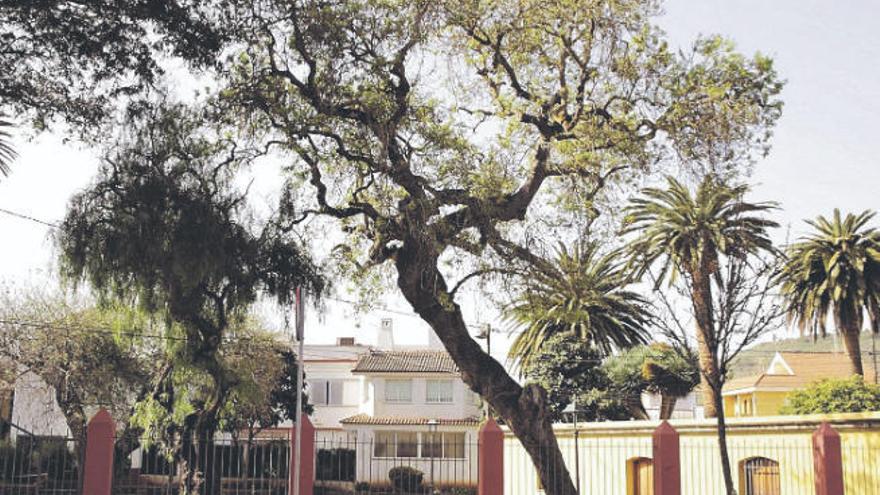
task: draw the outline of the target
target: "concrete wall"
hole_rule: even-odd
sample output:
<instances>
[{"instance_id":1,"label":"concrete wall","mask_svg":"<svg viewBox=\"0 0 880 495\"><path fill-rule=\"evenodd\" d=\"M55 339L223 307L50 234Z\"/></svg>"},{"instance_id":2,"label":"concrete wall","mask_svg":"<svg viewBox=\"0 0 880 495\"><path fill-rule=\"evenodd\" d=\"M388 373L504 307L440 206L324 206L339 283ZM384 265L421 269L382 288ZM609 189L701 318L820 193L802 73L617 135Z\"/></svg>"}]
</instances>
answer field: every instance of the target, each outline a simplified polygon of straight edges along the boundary
<instances>
[{"instance_id":1,"label":"concrete wall","mask_svg":"<svg viewBox=\"0 0 880 495\"><path fill-rule=\"evenodd\" d=\"M729 421L729 452L739 493L746 494L738 475L740 463L752 457L763 457L775 460L779 465L781 495L802 495L814 492L812 434L823 420L828 420L841 435L846 495L875 495L880 493L880 412L842 415L784 416L753 418L734 418ZM627 468L633 458L652 456L651 432L660 424L656 421L588 423L578 430L578 445L581 495L626 494L628 487ZM715 426L712 420L674 420L669 422L680 432L682 495L723 495L723 484ZM536 473L530 459L515 437L507 431L505 439L505 495L528 495L540 493ZM560 446L573 478L575 462L574 431L570 425L561 425L556 428Z\"/></svg>"}]
</instances>

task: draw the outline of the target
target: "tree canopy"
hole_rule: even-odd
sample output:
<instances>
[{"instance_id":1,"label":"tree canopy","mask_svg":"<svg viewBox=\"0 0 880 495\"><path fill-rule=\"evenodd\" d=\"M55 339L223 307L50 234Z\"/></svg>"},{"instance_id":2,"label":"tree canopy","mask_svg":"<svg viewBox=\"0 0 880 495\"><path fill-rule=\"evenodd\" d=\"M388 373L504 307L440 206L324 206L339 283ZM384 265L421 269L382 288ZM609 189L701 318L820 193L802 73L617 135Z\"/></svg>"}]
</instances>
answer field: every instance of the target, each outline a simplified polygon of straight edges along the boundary
<instances>
[{"instance_id":1,"label":"tree canopy","mask_svg":"<svg viewBox=\"0 0 880 495\"><path fill-rule=\"evenodd\" d=\"M464 381L490 403L532 455L547 493L565 495L575 492L552 433L549 414L540 386L521 386L471 338L456 297L464 282L500 276L523 280L537 273L552 274L547 239L567 241L573 220L588 226L610 198L610 185L631 183L678 160L734 167L766 152L772 128L781 111L780 81L768 56L745 57L722 37L704 37L680 51L670 48L652 18L660 11L659 3L574 0L551 3L535 1L360 1L344 2L266 0L244 4L224 3L236 29L232 57L220 59L219 90L205 101L214 120L282 160L287 177L278 223L287 225L318 217L311 228L335 228L334 266L355 283L363 283L378 272L391 278L415 311L432 327L461 370ZM138 266L108 266L119 274L138 273Z\"/></svg>"},{"instance_id":2,"label":"tree canopy","mask_svg":"<svg viewBox=\"0 0 880 495\"><path fill-rule=\"evenodd\" d=\"M815 231L786 248L786 258L779 273L782 294L786 301L786 309L790 320L795 321L802 331L825 336L829 316L833 317L836 329L842 335L851 363L852 373L862 375L863 371L859 338L866 315L873 333L880 333L880 231L868 224L876 215L870 211L843 216L836 208L831 219L821 216L808 223Z\"/></svg>"},{"instance_id":3,"label":"tree canopy","mask_svg":"<svg viewBox=\"0 0 880 495\"><path fill-rule=\"evenodd\" d=\"M827 414L857 412L869 412L880 411L880 385L865 383L861 376L852 376L848 378L821 380L811 384L807 387L792 392L781 409L779 414Z\"/></svg>"}]
</instances>

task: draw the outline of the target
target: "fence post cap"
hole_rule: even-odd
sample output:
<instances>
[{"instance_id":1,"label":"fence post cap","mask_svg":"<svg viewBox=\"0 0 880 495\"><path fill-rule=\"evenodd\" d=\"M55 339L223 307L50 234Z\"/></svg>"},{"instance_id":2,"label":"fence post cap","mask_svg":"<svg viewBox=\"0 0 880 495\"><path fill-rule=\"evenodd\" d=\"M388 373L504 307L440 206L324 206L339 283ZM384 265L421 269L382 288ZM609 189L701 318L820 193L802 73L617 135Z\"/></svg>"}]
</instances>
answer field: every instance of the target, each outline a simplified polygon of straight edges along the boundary
<instances>
[{"instance_id":1,"label":"fence post cap","mask_svg":"<svg viewBox=\"0 0 880 495\"><path fill-rule=\"evenodd\" d=\"M677 431L667 420L663 420L653 432L652 436L656 438L665 437L674 437L679 435Z\"/></svg>"},{"instance_id":2,"label":"fence post cap","mask_svg":"<svg viewBox=\"0 0 880 495\"><path fill-rule=\"evenodd\" d=\"M490 416L486 421L484 421L480 428L480 433L489 432L496 432L501 433L502 431L500 427L494 419Z\"/></svg>"},{"instance_id":3,"label":"fence post cap","mask_svg":"<svg viewBox=\"0 0 880 495\"><path fill-rule=\"evenodd\" d=\"M107 423L112 424L113 422L112 416L110 414L105 408L101 407L97 413L93 416L89 422L89 425L94 424L98 424Z\"/></svg>"},{"instance_id":4,"label":"fence post cap","mask_svg":"<svg viewBox=\"0 0 880 495\"><path fill-rule=\"evenodd\" d=\"M822 436L823 437L837 437L840 435L834 427L827 421L823 421L813 433L814 437Z\"/></svg>"}]
</instances>

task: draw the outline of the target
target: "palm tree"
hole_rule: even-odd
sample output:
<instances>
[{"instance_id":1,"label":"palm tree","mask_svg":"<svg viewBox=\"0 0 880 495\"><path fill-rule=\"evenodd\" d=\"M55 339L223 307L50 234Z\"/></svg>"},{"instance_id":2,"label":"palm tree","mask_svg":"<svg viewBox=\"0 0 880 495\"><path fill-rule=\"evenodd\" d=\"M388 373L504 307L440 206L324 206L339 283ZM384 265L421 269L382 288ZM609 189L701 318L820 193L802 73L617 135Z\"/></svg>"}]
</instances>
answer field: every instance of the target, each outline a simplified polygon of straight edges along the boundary
<instances>
[{"instance_id":1,"label":"palm tree","mask_svg":"<svg viewBox=\"0 0 880 495\"><path fill-rule=\"evenodd\" d=\"M628 247L632 266L641 277L656 264L660 265L659 275L654 278L655 290L666 279L671 285L683 276L688 284L696 323L696 332L705 412L707 417L715 417L720 407L720 378L717 360L718 344L716 340L712 280L721 276L719 260L721 256L743 257L762 251L774 251L767 229L778 225L760 215L776 208L775 203L748 203L742 199L749 189L747 185L729 186L712 176L705 176L693 196L687 187L672 177L667 177L667 188L645 188L641 197L633 200L626 210L623 232L638 234Z\"/></svg>"},{"instance_id":2,"label":"palm tree","mask_svg":"<svg viewBox=\"0 0 880 495\"><path fill-rule=\"evenodd\" d=\"M828 316L833 316L836 329L841 335L850 360L852 374L863 375L859 338L865 314L869 317L873 333L880 330L880 231L867 226L876 213L866 210L857 215L847 214L844 219L836 208L831 220L822 216L806 222L816 230L813 234L804 237L786 249L786 259L780 271L781 290L786 302L786 309L790 320L795 320L802 331L808 329L825 335Z\"/></svg>"},{"instance_id":3,"label":"palm tree","mask_svg":"<svg viewBox=\"0 0 880 495\"><path fill-rule=\"evenodd\" d=\"M629 348L647 342L646 325L650 318L645 300L639 294L625 289L628 281L615 253L601 253L596 243L585 243L576 247L570 252L562 245L558 248L553 273L537 274L529 286L510 307L508 318L516 329L521 329L510 348L509 355L522 369L527 369L538 352L554 335L569 334L588 342L603 355L609 355L615 349Z\"/></svg>"},{"instance_id":4,"label":"palm tree","mask_svg":"<svg viewBox=\"0 0 880 495\"><path fill-rule=\"evenodd\" d=\"M11 162L16 158L17 154L11 145L10 141L11 135L7 129L8 128L12 127L12 123L0 115L0 175L7 176L9 175Z\"/></svg>"}]
</instances>

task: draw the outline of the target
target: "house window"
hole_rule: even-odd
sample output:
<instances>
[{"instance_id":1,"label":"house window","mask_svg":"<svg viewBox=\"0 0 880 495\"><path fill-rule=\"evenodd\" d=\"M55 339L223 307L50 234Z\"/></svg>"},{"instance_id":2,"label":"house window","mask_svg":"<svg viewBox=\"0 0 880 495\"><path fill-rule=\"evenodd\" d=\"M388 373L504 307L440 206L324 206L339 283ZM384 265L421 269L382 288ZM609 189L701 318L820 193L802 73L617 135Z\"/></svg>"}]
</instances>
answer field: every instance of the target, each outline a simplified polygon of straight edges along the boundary
<instances>
[{"instance_id":1,"label":"house window","mask_svg":"<svg viewBox=\"0 0 880 495\"><path fill-rule=\"evenodd\" d=\"M385 380L385 401L388 402L407 403L412 402L412 380Z\"/></svg>"},{"instance_id":2,"label":"house window","mask_svg":"<svg viewBox=\"0 0 880 495\"><path fill-rule=\"evenodd\" d=\"M421 457L426 458L464 459L465 455L465 433L461 432L435 432L433 433L422 433L422 444Z\"/></svg>"},{"instance_id":3,"label":"house window","mask_svg":"<svg viewBox=\"0 0 880 495\"><path fill-rule=\"evenodd\" d=\"M317 405L343 405L344 389L345 380L309 380L309 398L312 404Z\"/></svg>"},{"instance_id":4,"label":"house window","mask_svg":"<svg viewBox=\"0 0 880 495\"><path fill-rule=\"evenodd\" d=\"M426 385L426 402L431 403L453 403L453 380L427 380Z\"/></svg>"},{"instance_id":5,"label":"house window","mask_svg":"<svg viewBox=\"0 0 880 495\"><path fill-rule=\"evenodd\" d=\"M374 457L417 457L418 453L418 432L390 431L381 431L375 433L374 453Z\"/></svg>"}]
</instances>

